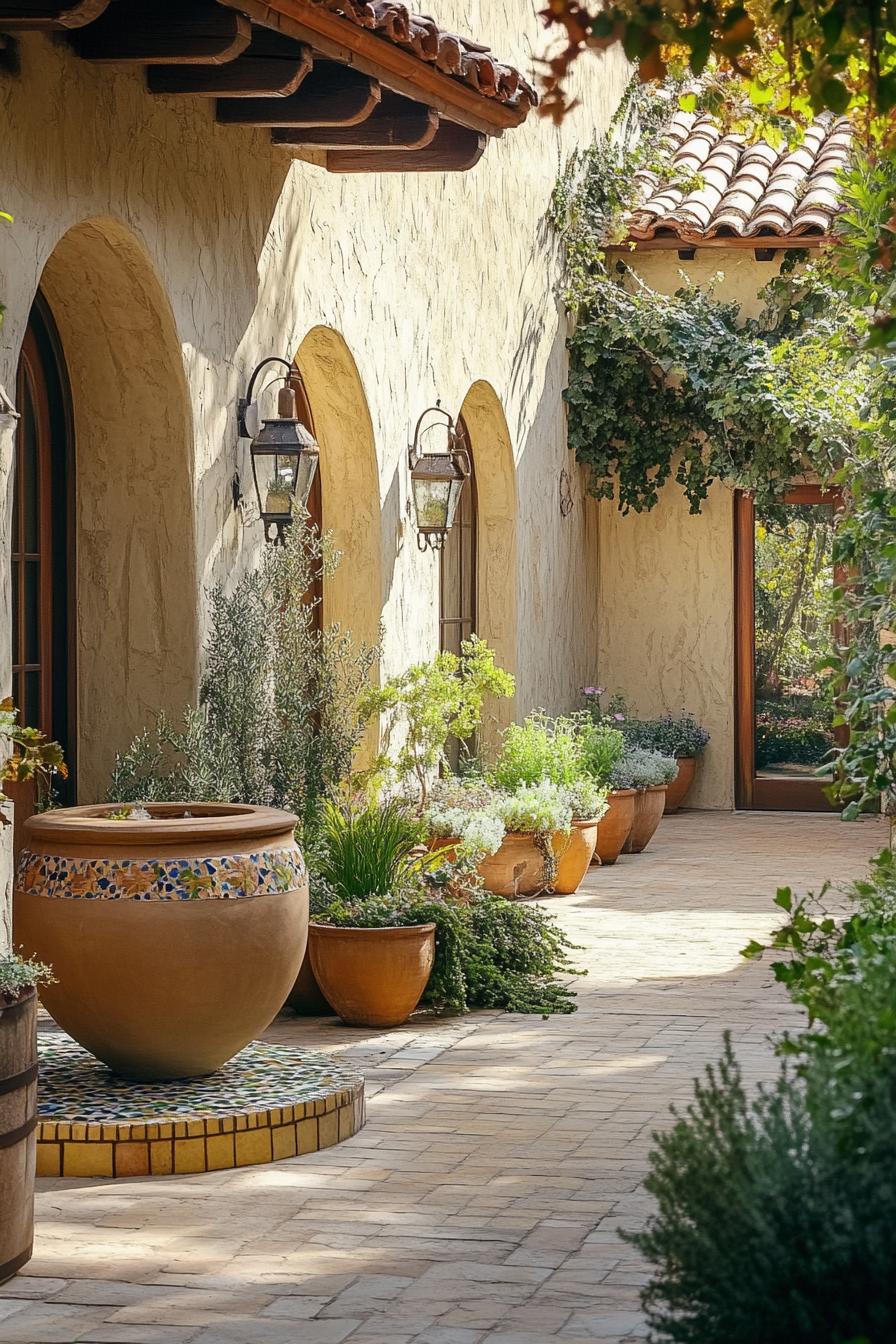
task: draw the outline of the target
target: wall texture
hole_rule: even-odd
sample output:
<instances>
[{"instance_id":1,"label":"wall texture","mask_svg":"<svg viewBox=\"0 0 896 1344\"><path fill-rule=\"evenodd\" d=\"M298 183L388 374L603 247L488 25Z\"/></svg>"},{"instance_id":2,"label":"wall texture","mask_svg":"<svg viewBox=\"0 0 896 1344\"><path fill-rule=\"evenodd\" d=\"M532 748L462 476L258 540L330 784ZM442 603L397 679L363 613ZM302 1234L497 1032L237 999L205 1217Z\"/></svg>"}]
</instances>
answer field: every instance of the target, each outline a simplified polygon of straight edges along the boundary
<instances>
[{"instance_id":1,"label":"wall texture","mask_svg":"<svg viewBox=\"0 0 896 1344\"><path fill-rule=\"evenodd\" d=\"M700 515L692 516L681 490L672 482L663 489L659 503L650 513L622 515L613 501L600 504L598 605L599 684L624 693L633 711L644 717L689 708L706 726L712 737L687 806L727 810L734 807L734 569L733 492L722 484L713 487ZM755 262L752 252L706 249L690 262L680 262L675 251L634 252L626 259L647 283L661 293L672 293L686 281L712 287L721 300L738 302L744 315L760 310L759 290L777 273L777 263Z\"/></svg>"},{"instance_id":2,"label":"wall texture","mask_svg":"<svg viewBox=\"0 0 896 1344\"><path fill-rule=\"evenodd\" d=\"M324 517L346 559L327 596L328 613L368 636L384 623L382 673L389 674L437 646L437 561L417 550L410 513L406 447L417 414L439 396L450 411L466 410L484 496L480 537L481 635L494 641L519 679L518 707L568 708L593 671L597 646L596 513L567 454L563 402L566 320L559 298L560 255L544 216L558 169L573 145L607 123L628 76L618 54L583 63L580 105L560 130L537 118L491 145L470 174L338 177L272 148L266 133L214 124L212 107L196 100L148 95L139 71L78 61L62 41L29 34L20 41L21 73L0 75L5 208L15 221L0 232L0 291L7 310L0 338L0 385L10 391L33 293L43 283L61 329L72 376L77 434L79 761L82 798L103 793L112 758L156 707L178 708L195 686L208 586L252 564L262 542L253 500L233 510L231 485L236 469L249 488L248 454L236 439L233 408L254 364L266 354L299 354L322 442ZM534 0L439 0L439 21L480 37L531 74L544 42ZM0 675L8 681L8 507L0 523ZM573 511L561 518L558 478L571 467ZM11 456L8 427L2 438L0 493L8 498Z\"/></svg>"}]
</instances>

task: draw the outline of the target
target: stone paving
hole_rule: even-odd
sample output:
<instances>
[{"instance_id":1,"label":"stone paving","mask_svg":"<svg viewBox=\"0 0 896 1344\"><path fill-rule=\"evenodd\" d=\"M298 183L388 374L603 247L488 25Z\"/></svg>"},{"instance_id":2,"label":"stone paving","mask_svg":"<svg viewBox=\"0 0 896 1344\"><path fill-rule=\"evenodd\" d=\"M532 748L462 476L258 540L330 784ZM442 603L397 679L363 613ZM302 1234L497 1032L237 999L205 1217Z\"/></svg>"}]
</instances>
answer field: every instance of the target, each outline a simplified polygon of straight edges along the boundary
<instances>
[{"instance_id":1,"label":"stone paving","mask_svg":"<svg viewBox=\"0 0 896 1344\"><path fill-rule=\"evenodd\" d=\"M857 876L887 839L883 824L870 819L849 827L828 816L685 814L666 819L649 851L592 874L579 894L549 902L583 951L578 1013L548 1020L490 1012L452 1020L417 1019L401 1031L367 1033L324 1020L280 1018L269 1037L346 1054L368 1077L369 1121L362 1133L333 1150L265 1167L165 1179L38 1181L36 1253L27 1272L0 1290L0 1344L460 1344L533 1344L553 1340L634 1341L646 1335L638 1303L645 1270L616 1232L641 1223L651 1206L641 1187L653 1128L666 1123L669 1101L688 1097L691 1077L718 1054L722 1031L729 1027L748 1078L759 1079L773 1066L767 1035L799 1021L765 965L741 962L739 948L773 928L773 889L783 882L801 888Z\"/></svg>"}]
</instances>

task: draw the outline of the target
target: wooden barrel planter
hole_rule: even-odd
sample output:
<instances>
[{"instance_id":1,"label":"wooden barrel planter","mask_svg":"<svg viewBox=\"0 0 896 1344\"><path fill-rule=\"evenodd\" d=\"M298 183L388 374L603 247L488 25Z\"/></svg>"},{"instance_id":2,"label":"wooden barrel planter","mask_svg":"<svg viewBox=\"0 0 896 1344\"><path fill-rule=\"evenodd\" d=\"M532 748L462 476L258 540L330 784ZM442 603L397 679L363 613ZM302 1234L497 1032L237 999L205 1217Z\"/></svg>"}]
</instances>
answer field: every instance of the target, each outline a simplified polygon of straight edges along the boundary
<instances>
[{"instance_id":1,"label":"wooden barrel planter","mask_svg":"<svg viewBox=\"0 0 896 1344\"><path fill-rule=\"evenodd\" d=\"M0 997L0 1284L9 1279L28 1262L32 1254L34 1219L34 1188L36 1145L36 1096L37 1092L36 993L32 990L11 1004Z\"/></svg>"}]
</instances>

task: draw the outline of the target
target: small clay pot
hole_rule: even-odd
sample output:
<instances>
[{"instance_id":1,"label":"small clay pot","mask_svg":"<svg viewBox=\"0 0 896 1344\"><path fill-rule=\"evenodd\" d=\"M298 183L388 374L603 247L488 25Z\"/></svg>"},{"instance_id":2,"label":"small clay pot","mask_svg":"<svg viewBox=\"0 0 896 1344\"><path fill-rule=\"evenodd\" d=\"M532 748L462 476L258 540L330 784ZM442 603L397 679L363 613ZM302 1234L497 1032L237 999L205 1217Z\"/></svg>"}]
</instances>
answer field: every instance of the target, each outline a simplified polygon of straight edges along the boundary
<instances>
[{"instance_id":1,"label":"small clay pot","mask_svg":"<svg viewBox=\"0 0 896 1344\"><path fill-rule=\"evenodd\" d=\"M577 890L588 870L596 846L598 827L598 819L573 820L571 833L556 832L553 837L553 847L557 862L557 873L552 886L554 892L561 895L572 894Z\"/></svg>"},{"instance_id":2,"label":"small clay pot","mask_svg":"<svg viewBox=\"0 0 896 1344\"><path fill-rule=\"evenodd\" d=\"M477 870L486 889L490 892L510 898L531 896L545 888L545 860L543 852L538 847L531 833L507 832L498 850L479 864Z\"/></svg>"},{"instance_id":3,"label":"small clay pot","mask_svg":"<svg viewBox=\"0 0 896 1344\"><path fill-rule=\"evenodd\" d=\"M607 800L608 804L607 810L598 823L594 861L602 866L615 864L631 832L635 813L636 789L624 789L610 793Z\"/></svg>"},{"instance_id":4,"label":"small clay pot","mask_svg":"<svg viewBox=\"0 0 896 1344\"><path fill-rule=\"evenodd\" d=\"M428 982L435 956L435 924L379 928L341 928L312 922L309 932L309 949L314 974L323 993L345 1023L365 1027L386 1028L401 1025L416 1008Z\"/></svg>"},{"instance_id":5,"label":"small clay pot","mask_svg":"<svg viewBox=\"0 0 896 1344\"><path fill-rule=\"evenodd\" d=\"M665 804L666 784L637 791L635 803L635 813L631 832L622 852L631 853L640 853L645 849L653 836L662 818Z\"/></svg>"},{"instance_id":6,"label":"small clay pot","mask_svg":"<svg viewBox=\"0 0 896 1344\"><path fill-rule=\"evenodd\" d=\"M696 757L678 757L678 775L667 787L667 793L665 807L665 814L675 813L679 809L694 781L696 769Z\"/></svg>"}]
</instances>

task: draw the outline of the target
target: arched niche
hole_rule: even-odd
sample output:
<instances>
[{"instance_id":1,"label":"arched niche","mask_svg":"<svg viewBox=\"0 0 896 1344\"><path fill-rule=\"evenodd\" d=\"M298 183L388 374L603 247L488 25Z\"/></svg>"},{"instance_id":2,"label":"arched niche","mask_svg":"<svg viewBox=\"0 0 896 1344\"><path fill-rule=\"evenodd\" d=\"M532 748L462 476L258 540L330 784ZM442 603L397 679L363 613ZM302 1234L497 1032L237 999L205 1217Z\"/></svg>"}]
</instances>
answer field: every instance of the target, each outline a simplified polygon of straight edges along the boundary
<instances>
[{"instance_id":1,"label":"arched niche","mask_svg":"<svg viewBox=\"0 0 896 1344\"><path fill-rule=\"evenodd\" d=\"M324 586L324 620L350 630L358 642L378 643L383 600L382 581L382 534L379 478L372 422L357 366L341 334L321 325L308 332L294 356L304 381L320 448L321 513L324 530L330 532L341 557L336 573L326 579Z\"/></svg>"},{"instance_id":2,"label":"arched niche","mask_svg":"<svg viewBox=\"0 0 896 1344\"><path fill-rule=\"evenodd\" d=\"M192 415L180 344L170 306L143 247L123 225L112 219L91 219L72 228L57 242L39 285L58 328L70 380L75 446L75 611L78 729L78 794L82 802L105 796L115 755L163 709L177 715L195 696L197 683L199 608L195 560Z\"/></svg>"},{"instance_id":3,"label":"arched niche","mask_svg":"<svg viewBox=\"0 0 896 1344\"><path fill-rule=\"evenodd\" d=\"M518 663L518 635L517 478L511 437L499 398L489 382L477 380L468 391L459 412L468 434L475 462L477 497L477 632L495 651L497 664L516 676ZM513 701L497 701L492 708L499 727L513 719Z\"/></svg>"}]
</instances>

